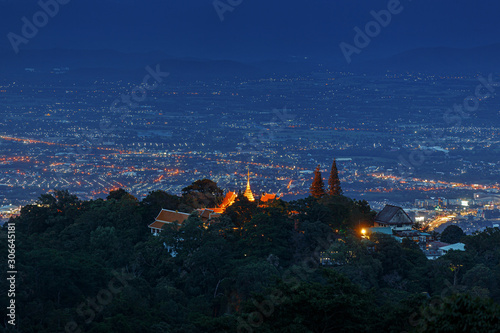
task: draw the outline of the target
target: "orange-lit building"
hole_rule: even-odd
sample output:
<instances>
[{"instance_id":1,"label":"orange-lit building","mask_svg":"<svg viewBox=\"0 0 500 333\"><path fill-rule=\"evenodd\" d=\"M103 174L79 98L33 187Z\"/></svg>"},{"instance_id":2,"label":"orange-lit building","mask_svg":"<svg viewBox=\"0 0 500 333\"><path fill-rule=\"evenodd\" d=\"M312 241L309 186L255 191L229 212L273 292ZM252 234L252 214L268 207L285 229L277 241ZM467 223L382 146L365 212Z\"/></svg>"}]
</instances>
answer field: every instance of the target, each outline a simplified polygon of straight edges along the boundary
<instances>
[{"instance_id":1,"label":"orange-lit building","mask_svg":"<svg viewBox=\"0 0 500 333\"><path fill-rule=\"evenodd\" d=\"M163 226L167 224L175 224L180 225L187 220L190 215L191 214L163 209L162 210L154 222L148 226L151 230L151 233L156 235L161 232ZM206 223L213 218L217 217L224 213L228 207L234 204L238 196L236 192L229 191L225 196L221 204L215 208L201 208L196 210L198 213L201 220ZM275 200L280 198L275 194L268 194L264 193L259 201L259 207L265 207L269 201ZM256 200L250 185L250 173L248 173L247 185L243 195L245 197L251 202L255 202Z\"/></svg>"},{"instance_id":2,"label":"orange-lit building","mask_svg":"<svg viewBox=\"0 0 500 333\"><path fill-rule=\"evenodd\" d=\"M248 172L247 185L245 191L243 195L251 202L254 202L255 200L255 199L251 190L250 185L250 174L248 170Z\"/></svg>"},{"instance_id":3,"label":"orange-lit building","mask_svg":"<svg viewBox=\"0 0 500 333\"><path fill-rule=\"evenodd\" d=\"M223 213L225 210L226 209L234 203L237 197L237 193L235 192L228 192L225 197L222 203L219 207L218 209L223 210L219 213Z\"/></svg>"},{"instance_id":4,"label":"orange-lit building","mask_svg":"<svg viewBox=\"0 0 500 333\"><path fill-rule=\"evenodd\" d=\"M155 222L151 223L148 227L149 227L152 233L156 235L161 232L164 225L171 224L175 224L180 225L189 218L190 214L171 210L162 209L158 216L156 217Z\"/></svg>"},{"instance_id":5,"label":"orange-lit building","mask_svg":"<svg viewBox=\"0 0 500 333\"><path fill-rule=\"evenodd\" d=\"M220 214L224 213L227 208L234 204L238 196L236 192L229 191L226 195L223 200L223 201L217 208L213 208L199 209L200 214L203 214L203 211L209 210L214 214ZM247 198L251 202L255 202L256 199L251 189L250 180L250 173L248 172L247 184L243 196ZM275 200L280 198L275 194L268 194L264 193L262 197L260 198L259 202L259 206L262 207L266 205L270 200ZM205 217L207 214L205 212Z\"/></svg>"}]
</instances>

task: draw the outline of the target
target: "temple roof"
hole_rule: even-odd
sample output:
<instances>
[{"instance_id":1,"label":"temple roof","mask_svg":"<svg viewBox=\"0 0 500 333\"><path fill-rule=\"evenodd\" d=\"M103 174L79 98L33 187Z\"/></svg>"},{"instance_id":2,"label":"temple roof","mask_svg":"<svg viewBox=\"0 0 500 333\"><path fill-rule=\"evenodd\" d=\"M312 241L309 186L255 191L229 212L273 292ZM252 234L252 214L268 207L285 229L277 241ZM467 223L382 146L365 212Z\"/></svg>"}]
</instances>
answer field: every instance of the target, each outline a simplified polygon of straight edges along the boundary
<instances>
[{"instance_id":1,"label":"temple roof","mask_svg":"<svg viewBox=\"0 0 500 333\"><path fill-rule=\"evenodd\" d=\"M164 222L156 221L152 223L149 226L149 228L158 229L160 229L160 231L165 224L167 223Z\"/></svg>"},{"instance_id":2,"label":"temple roof","mask_svg":"<svg viewBox=\"0 0 500 333\"><path fill-rule=\"evenodd\" d=\"M265 194L261 197L260 201L262 202L266 202L270 200L273 200L278 199L280 198L275 195L277 194Z\"/></svg>"},{"instance_id":3,"label":"temple roof","mask_svg":"<svg viewBox=\"0 0 500 333\"><path fill-rule=\"evenodd\" d=\"M158 216L156 217L156 221L162 222L165 223L172 223L176 222L176 223L180 224L189 218L190 214L181 212L163 209L162 210Z\"/></svg>"},{"instance_id":4,"label":"temple roof","mask_svg":"<svg viewBox=\"0 0 500 333\"><path fill-rule=\"evenodd\" d=\"M386 205L383 210L378 213L375 218L375 222L386 224L413 224L411 219L401 207L394 206L390 205Z\"/></svg>"},{"instance_id":5,"label":"temple roof","mask_svg":"<svg viewBox=\"0 0 500 333\"><path fill-rule=\"evenodd\" d=\"M220 208L224 209L230 206L234 203L237 196L238 195L234 192L228 192L223 200L222 205L221 203Z\"/></svg>"}]
</instances>

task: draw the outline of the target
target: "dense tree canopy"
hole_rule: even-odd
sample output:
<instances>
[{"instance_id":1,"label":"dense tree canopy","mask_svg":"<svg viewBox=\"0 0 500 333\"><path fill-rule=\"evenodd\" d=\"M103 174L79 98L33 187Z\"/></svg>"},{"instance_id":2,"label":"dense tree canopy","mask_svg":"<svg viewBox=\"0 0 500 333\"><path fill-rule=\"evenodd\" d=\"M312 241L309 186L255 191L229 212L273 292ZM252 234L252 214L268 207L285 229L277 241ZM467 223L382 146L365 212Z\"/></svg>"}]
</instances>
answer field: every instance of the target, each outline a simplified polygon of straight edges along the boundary
<instances>
[{"instance_id":1,"label":"dense tree canopy","mask_svg":"<svg viewBox=\"0 0 500 333\"><path fill-rule=\"evenodd\" d=\"M127 200L134 201L138 200L133 196L120 187L119 189L111 191L107 197L106 199L108 200L112 200L113 199L118 201L123 200Z\"/></svg>"},{"instance_id":2,"label":"dense tree canopy","mask_svg":"<svg viewBox=\"0 0 500 333\"><path fill-rule=\"evenodd\" d=\"M448 333L464 332L471 333L491 333L498 332L500 328L500 306L491 300L476 297L466 294L456 294L437 301L424 308L422 312L422 316L413 332Z\"/></svg>"},{"instance_id":3,"label":"dense tree canopy","mask_svg":"<svg viewBox=\"0 0 500 333\"><path fill-rule=\"evenodd\" d=\"M194 213L180 226L165 227L159 236L153 236L147 228L162 208L174 210L190 207L185 197L205 190L193 186L181 198L161 191L152 192L141 201L120 190L111 193L107 200L82 201L66 191L55 191L41 196L37 203L23 207L20 216L10 221L16 223L16 243L19 285L16 296L19 332L177 332L322 332L494 332L498 326L500 294L500 229L494 229L461 238L466 245L466 252L453 251L435 261L429 261L412 241L399 242L390 236L374 235L368 240L359 238L359 228L372 225L374 214L366 201L358 201L342 196L311 197L291 202L274 200L264 207L241 197L223 215L207 224ZM7 249L7 227L1 229L0 246ZM0 290L9 290L4 268L0 281ZM6 297L0 299L0 306L7 308Z\"/></svg>"},{"instance_id":4,"label":"dense tree canopy","mask_svg":"<svg viewBox=\"0 0 500 333\"><path fill-rule=\"evenodd\" d=\"M192 184L182 189L183 197L187 204L188 204L195 208L208 207L216 207L222 200L223 194L223 190L218 187L216 183L211 180L207 179L197 180Z\"/></svg>"},{"instance_id":5,"label":"dense tree canopy","mask_svg":"<svg viewBox=\"0 0 500 333\"><path fill-rule=\"evenodd\" d=\"M465 234L461 228L455 225L450 225L445 228L441 234L440 240L443 242L453 244L460 242L465 235Z\"/></svg>"}]
</instances>

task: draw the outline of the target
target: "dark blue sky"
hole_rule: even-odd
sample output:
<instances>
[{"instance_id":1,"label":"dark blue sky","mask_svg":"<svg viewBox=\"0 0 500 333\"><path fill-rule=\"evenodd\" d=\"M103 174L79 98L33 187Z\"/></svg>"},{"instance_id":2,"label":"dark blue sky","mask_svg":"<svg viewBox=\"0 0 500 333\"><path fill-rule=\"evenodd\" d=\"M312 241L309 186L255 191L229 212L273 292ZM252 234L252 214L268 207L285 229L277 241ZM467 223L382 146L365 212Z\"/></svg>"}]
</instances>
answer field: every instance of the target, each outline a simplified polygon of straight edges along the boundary
<instances>
[{"instance_id":1,"label":"dark blue sky","mask_svg":"<svg viewBox=\"0 0 500 333\"><path fill-rule=\"evenodd\" d=\"M340 42L352 43L355 34L353 27L362 27L373 19L369 11L387 9L388 0L290 0L284 1L262 0L245 0L231 12L226 13L224 22L221 22L213 6L213 0L73 0L61 6L60 11L27 45L21 45L20 49L74 48L81 49L113 49L125 51L143 51L160 50L175 56L190 56L204 58L277 58L287 56L309 56L335 59L342 57L339 46ZM499 1L473 0L401 0L403 11L392 18L392 22L374 38L362 56L389 55L412 48L434 46L471 47L500 42L500 21L497 16L500 9ZM20 35L23 15L31 19L40 8L36 0L0 0L0 49L11 49L7 35L10 31Z\"/></svg>"}]
</instances>

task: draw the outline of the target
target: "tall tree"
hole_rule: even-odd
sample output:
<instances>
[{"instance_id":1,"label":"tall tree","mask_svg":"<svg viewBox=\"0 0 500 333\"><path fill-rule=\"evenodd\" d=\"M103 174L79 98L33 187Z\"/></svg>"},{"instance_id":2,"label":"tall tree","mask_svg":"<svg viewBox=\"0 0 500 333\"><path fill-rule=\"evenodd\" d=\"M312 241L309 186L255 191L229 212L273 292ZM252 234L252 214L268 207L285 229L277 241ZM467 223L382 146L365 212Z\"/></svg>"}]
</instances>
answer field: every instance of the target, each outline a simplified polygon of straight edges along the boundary
<instances>
[{"instance_id":1,"label":"tall tree","mask_svg":"<svg viewBox=\"0 0 500 333\"><path fill-rule=\"evenodd\" d=\"M319 164L314 172L314 179L310 188L310 193L313 197L318 198L319 198L325 195L324 184L321 174L320 170L320 166Z\"/></svg>"},{"instance_id":2,"label":"tall tree","mask_svg":"<svg viewBox=\"0 0 500 333\"><path fill-rule=\"evenodd\" d=\"M198 180L186 187L182 189L183 196L182 196L184 203L185 203L195 208L206 207L214 207L218 205L222 201L223 197L223 190L218 187L216 182L208 179L204 179L202 180Z\"/></svg>"},{"instance_id":3,"label":"tall tree","mask_svg":"<svg viewBox=\"0 0 500 333\"><path fill-rule=\"evenodd\" d=\"M440 240L442 242L453 244L460 242L460 241L465 235L465 234L462 229L458 226L454 225L448 225L444 230L441 235Z\"/></svg>"},{"instance_id":4,"label":"tall tree","mask_svg":"<svg viewBox=\"0 0 500 333\"><path fill-rule=\"evenodd\" d=\"M339 196L343 193L341 188L340 181L338 174L338 171L336 163L336 159L334 159L332 166L331 171L328 182L329 186L328 194L335 196Z\"/></svg>"},{"instance_id":5,"label":"tall tree","mask_svg":"<svg viewBox=\"0 0 500 333\"><path fill-rule=\"evenodd\" d=\"M161 209L176 210L182 211L182 209L179 209L179 204L181 203L181 199L179 196L173 195L161 190L157 190L149 193L147 197L142 200L141 204L141 208L144 220L150 220L155 218L161 210Z\"/></svg>"},{"instance_id":6,"label":"tall tree","mask_svg":"<svg viewBox=\"0 0 500 333\"><path fill-rule=\"evenodd\" d=\"M128 193L128 192L121 188L119 188L119 189L111 191L107 197L106 199L109 200L114 199L118 201L124 200L137 201L137 199L132 195Z\"/></svg>"}]
</instances>

